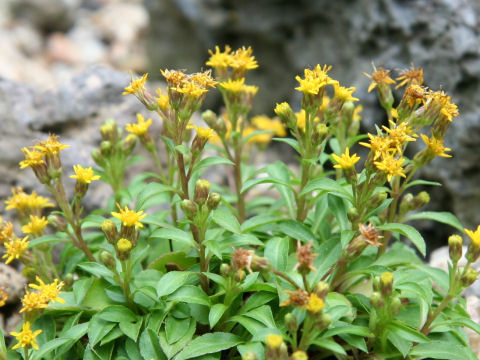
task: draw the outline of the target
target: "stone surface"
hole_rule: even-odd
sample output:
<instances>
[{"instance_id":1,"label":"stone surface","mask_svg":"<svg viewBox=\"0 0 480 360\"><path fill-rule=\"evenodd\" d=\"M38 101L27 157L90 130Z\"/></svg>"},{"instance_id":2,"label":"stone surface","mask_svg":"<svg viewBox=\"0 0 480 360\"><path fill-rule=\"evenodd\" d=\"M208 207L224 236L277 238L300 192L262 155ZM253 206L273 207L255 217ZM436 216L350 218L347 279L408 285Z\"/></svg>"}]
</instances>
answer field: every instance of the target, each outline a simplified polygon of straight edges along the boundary
<instances>
[{"instance_id":1,"label":"stone surface","mask_svg":"<svg viewBox=\"0 0 480 360\"><path fill-rule=\"evenodd\" d=\"M253 112L271 114L275 103L287 100L299 108L300 94L293 90L295 83L294 77L306 67L324 63L334 65L331 75L347 86L357 86L356 94L364 106L364 129L373 130L373 124L381 122L385 118L378 109L376 94L366 92L369 81L361 72L371 73L371 61L393 69L409 67L411 62L425 68L425 84L434 89L442 88L453 95L453 100L458 103L461 116L454 123L446 140L446 145L452 148L454 159L437 159L420 175L425 178L442 182L444 186L433 198L433 208L455 212L466 225L472 227L480 223L480 170L479 166L480 108L480 49L479 26L480 4L477 0L437 0L433 1L365 0L352 1L306 0L290 1L267 0L259 2L231 0L167 0L147 2L151 12L151 29L148 50L152 61L152 75L156 74L159 67L181 67L193 72L203 67L208 55L207 50L215 45L229 44L234 47L251 45L261 67L249 75L248 82L261 86ZM445 231L453 230L426 224L433 238L442 238L438 242L446 243Z\"/></svg>"},{"instance_id":2,"label":"stone surface","mask_svg":"<svg viewBox=\"0 0 480 360\"><path fill-rule=\"evenodd\" d=\"M472 320L478 324L480 323L480 297L476 296L467 296L466 303L467 311L470 315ZM480 354L480 335L467 327L465 330L469 338L471 348L479 358Z\"/></svg>"},{"instance_id":3,"label":"stone surface","mask_svg":"<svg viewBox=\"0 0 480 360\"><path fill-rule=\"evenodd\" d=\"M10 266L0 263L0 287L8 294L8 298L7 303L14 303L18 302L21 297L23 297L27 281L20 273Z\"/></svg>"}]
</instances>

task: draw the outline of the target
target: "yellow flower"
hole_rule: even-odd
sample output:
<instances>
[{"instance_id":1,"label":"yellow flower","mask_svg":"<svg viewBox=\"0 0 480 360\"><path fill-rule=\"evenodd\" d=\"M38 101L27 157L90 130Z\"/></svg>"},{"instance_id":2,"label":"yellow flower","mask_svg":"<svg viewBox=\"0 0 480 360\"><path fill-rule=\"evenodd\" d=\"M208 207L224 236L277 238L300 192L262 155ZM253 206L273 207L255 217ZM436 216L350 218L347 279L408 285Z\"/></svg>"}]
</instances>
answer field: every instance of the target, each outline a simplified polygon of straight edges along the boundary
<instances>
[{"instance_id":1,"label":"yellow flower","mask_svg":"<svg viewBox=\"0 0 480 360\"><path fill-rule=\"evenodd\" d=\"M127 227L137 226L139 227L143 227L143 224L139 221L143 219L148 215L144 214L143 210L139 212L135 212L135 211L130 209L126 206L125 205L125 209L122 209L118 203L117 205L118 207L120 212L112 212L111 214L115 217L121 220L122 224Z\"/></svg>"},{"instance_id":2,"label":"yellow flower","mask_svg":"<svg viewBox=\"0 0 480 360\"><path fill-rule=\"evenodd\" d=\"M270 334L266 337L265 341L267 346L274 349L278 349L281 345L283 342L283 337L280 335L274 334Z\"/></svg>"},{"instance_id":3,"label":"yellow flower","mask_svg":"<svg viewBox=\"0 0 480 360\"><path fill-rule=\"evenodd\" d=\"M260 115L252 118L252 124L260 130L272 130L275 134L275 135L283 137L287 135L285 128L281 121L277 118L272 119L264 115Z\"/></svg>"},{"instance_id":4,"label":"yellow flower","mask_svg":"<svg viewBox=\"0 0 480 360\"><path fill-rule=\"evenodd\" d=\"M26 348L30 346L36 350L39 350L38 346L36 342L36 338L43 330L37 330L33 332L31 328L30 322L26 321L22 326L22 332L11 332L10 335L14 336L18 342L18 343L11 348L14 350L20 347Z\"/></svg>"},{"instance_id":5,"label":"yellow flower","mask_svg":"<svg viewBox=\"0 0 480 360\"><path fill-rule=\"evenodd\" d=\"M27 167L33 167L45 164L45 163L43 159L43 153L35 150L31 151L28 149L24 147L22 150L25 156L25 159L19 163L21 169L23 169Z\"/></svg>"},{"instance_id":6,"label":"yellow flower","mask_svg":"<svg viewBox=\"0 0 480 360\"><path fill-rule=\"evenodd\" d=\"M306 307L306 310L313 313L317 313L323 310L325 306L324 302L317 294L313 293L310 296L309 301Z\"/></svg>"},{"instance_id":7,"label":"yellow flower","mask_svg":"<svg viewBox=\"0 0 480 360\"><path fill-rule=\"evenodd\" d=\"M364 75L371 79L371 83L368 89L368 92L371 92L378 85L384 84L385 85L395 84L395 82L390 76L390 71L385 70L382 66L378 69L377 69L374 64L372 64L374 72L370 75L366 73L364 73Z\"/></svg>"},{"instance_id":8,"label":"yellow flower","mask_svg":"<svg viewBox=\"0 0 480 360\"><path fill-rule=\"evenodd\" d=\"M157 90L158 97L156 98L158 107L161 111L165 112L169 109L170 105L170 100L168 94L163 94L161 89L159 87Z\"/></svg>"},{"instance_id":9,"label":"yellow flower","mask_svg":"<svg viewBox=\"0 0 480 360\"><path fill-rule=\"evenodd\" d=\"M355 153L351 157L349 153L349 149L347 146L343 155L339 156L335 154L332 154L333 159L339 164L335 165L334 164L334 168L344 169L348 169L354 166L354 164L360 160L360 156L359 158Z\"/></svg>"},{"instance_id":10,"label":"yellow flower","mask_svg":"<svg viewBox=\"0 0 480 360\"><path fill-rule=\"evenodd\" d=\"M193 125L192 126L196 131L199 138L206 140L210 139L214 134L214 130L209 128Z\"/></svg>"},{"instance_id":11,"label":"yellow flower","mask_svg":"<svg viewBox=\"0 0 480 360\"><path fill-rule=\"evenodd\" d=\"M289 118L290 116L293 112L290 105L286 102L281 102L283 103L277 103L275 108L274 110L275 114L283 118Z\"/></svg>"},{"instance_id":12,"label":"yellow flower","mask_svg":"<svg viewBox=\"0 0 480 360\"><path fill-rule=\"evenodd\" d=\"M251 47L247 48L243 47L238 49L233 53L231 55L231 60L230 67L234 69L235 72L243 73L248 70L250 70L258 68L258 64L254 56L252 56L253 51Z\"/></svg>"},{"instance_id":13,"label":"yellow flower","mask_svg":"<svg viewBox=\"0 0 480 360\"><path fill-rule=\"evenodd\" d=\"M295 113L297 126L299 130L305 131L306 121L306 113L304 109L299 110L301 111ZM315 117L313 121L315 123L321 120L317 117Z\"/></svg>"},{"instance_id":14,"label":"yellow flower","mask_svg":"<svg viewBox=\"0 0 480 360\"><path fill-rule=\"evenodd\" d=\"M198 98L207 92L209 87L215 87L216 82L211 76L211 70L206 71L188 75L181 71L175 70L162 70L161 72L170 86L170 89L183 94L188 95L194 98Z\"/></svg>"},{"instance_id":15,"label":"yellow flower","mask_svg":"<svg viewBox=\"0 0 480 360\"><path fill-rule=\"evenodd\" d=\"M353 120L358 121L359 121L363 118L362 117L360 114L363 110L363 106L361 105L357 105L354 109L353 116Z\"/></svg>"},{"instance_id":16,"label":"yellow flower","mask_svg":"<svg viewBox=\"0 0 480 360\"><path fill-rule=\"evenodd\" d=\"M58 141L58 136L53 134L50 134L47 140L40 142L39 144L32 147L34 149L40 150L44 155L58 155L60 151L64 149L69 147L69 145L67 145L63 144Z\"/></svg>"},{"instance_id":17,"label":"yellow flower","mask_svg":"<svg viewBox=\"0 0 480 360\"><path fill-rule=\"evenodd\" d=\"M406 177L405 173L403 171L402 165L404 161L403 156L397 159L391 154L384 154L383 159L379 161L374 162L375 166L380 170L387 174L388 181L390 181L393 176L397 176Z\"/></svg>"},{"instance_id":18,"label":"yellow flower","mask_svg":"<svg viewBox=\"0 0 480 360\"><path fill-rule=\"evenodd\" d=\"M42 235L45 227L49 224L46 218L33 215L30 215L30 222L22 227L22 231L26 234Z\"/></svg>"},{"instance_id":19,"label":"yellow flower","mask_svg":"<svg viewBox=\"0 0 480 360\"><path fill-rule=\"evenodd\" d=\"M20 309L20 313L26 312L30 312L37 309L43 309L47 307L48 306L48 302L47 298L40 293L38 292L27 292L21 300L22 304L23 305L21 311Z\"/></svg>"},{"instance_id":20,"label":"yellow flower","mask_svg":"<svg viewBox=\"0 0 480 360\"><path fill-rule=\"evenodd\" d=\"M476 247L480 247L480 224L475 231L471 230L465 229L464 230L471 239L473 243Z\"/></svg>"},{"instance_id":21,"label":"yellow flower","mask_svg":"<svg viewBox=\"0 0 480 360\"><path fill-rule=\"evenodd\" d=\"M51 201L44 197L40 196L34 191L29 195L25 193L22 189L18 187L19 188L12 188L12 197L11 197L5 201L6 207L7 210L16 209L21 211L28 210L32 210L32 211L40 209L47 207L53 207L54 205L48 201Z\"/></svg>"},{"instance_id":22,"label":"yellow flower","mask_svg":"<svg viewBox=\"0 0 480 360\"><path fill-rule=\"evenodd\" d=\"M296 76L296 80L299 82L300 86L294 89L301 92L310 94L317 95L322 88L329 84L337 84L338 81L331 79L327 74L332 67L325 64L323 68L318 64L313 70L307 69L304 70L304 76L303 80L300 76Z\"/></svg>"},{"instance_id":23,"label":"yellow flower","mask_svg":"<svg viewBox=\"0 0 480 360\"><path fill-rule=\"evenodd\" d=\"M273 136L273 133L262 133L260 134L256 134L249 138L247 142L250 143L255 143L260 145L264 145L268 144L271 140ZM249 126L244 129L242 136L244 138L250 135L256 131L258 131L259 130L254 128L254 127Z\"/></svg>"},{"instance_id":24,"label":"yellow flower","mask_svg":"<svg viewBox=\"0 0 480 360\"><path fill-rule=\"evenodd\" d=\"M55 279L51 284L45 284L37 275L36 280L40 285L34 284L29 284L29 288L30 287L36 290L39 290L41 295L45 298L47 303L50 302L54 302L65 303L65 300L59 297L61 290L64 285L63 281L59 282L59 279Z\"/></svg>"},{"instance_id":25,"label":"yellow flower","mask_svg":"<svg viewBox=\"0 0 480 360\"><path fill-rule=\"evenodd\" d=\"M359 142L360 145L370 148L371 150L374 154L374 160L376 160L381 156L384 154L390 153L392 152L391 143L391 139L388 137L379 136L375 136L371 134L368 134L370 141L369 143Z\"/></svg>"},{"instance_id":26,"label":"yellow flower","mask_svg":"<svg viewBox=\"0 0 480 360\"><path fill-rule=\"evenodd\" d=\"M429 150L437 156L444 157L451 157L451 155L447 154L446 151L451 151L451 149L443 146L443 139L437 139L433 137L429 139L426 135L422 134L420 135L427 146Z\"/></svg>"},{"instance_id":27,"label":"yellow flower","mask_svg":"<svg viewBox=\"0 0 480 360\"><path fill-rule=\"evenodd\" d=\"M6 251L6 253L1 257L3 258L7 258L6 262L4 263L8 264L15 259L19 259L23 253L24 253L28 246L29 245L28 236L27 236L22 239L16 238L6 242L4 244Z\"/></svg>"},{"instance_id":28,"label":"yellow flower","mask_svg":"<svg viewBox=\"0 0 480 360\"><path fill-rule=\"evenodd\" d=\"M148 72L141 77L142 78L133 79L133 75L129 86L125 87L123 94L122 92L123 95L130 94L134 94L138 92L143 90L148 77Z\"/></svg>"},{"instance_id":29,"label":"yellow flower","mask_svg":"<svg viewBox=\"0 0 480 360\"><path fill-rule=\"evenodd\" d=\"M129 252L133 245L128 239L122 238L117 242L117 249L121 252Z\"/></svg>"},{"instance_id":30,"label":"yellow flower","mask_svg":"<svg viewBox=\"0 0 480 360\"><path fill-rule=\"evenodd\" d=\"M258 87L244 84L245 80L245 78L241 78L237 80L228 79L226 82L221 82L220 81L219 86L225 90L230 93L238 94L239 93L247 93L253 95L255 95L258 91Z\"/></svg>"},{"instance_id":31,"label":"yellow flower","mask_svg":"<svg viewBox=\"0 0 480 360\"><path fill-rule=\"evenodd\" d=\"M459 116L458 108L457 105L451 102L451 97L446 94L442 91L435 92L431 92L427 97L428 98L427 103L427 107L432 106L435 108L439 108L440 113L444 116L451 122L453 118Z\"/></svg>"},{"instance_id":32,"label":"yellow flower","mask_svg":"<svg viewBox=\"0 0 480 360\"><path fill-rule=\"evenodd\" d=\"M166 70L160 70L162 74L168 83L170 85L174 87L181 85L184 80L186 79L187 75L182 71L164 69Z\"/></svg>"},{"instance_id":33,"label":"yellow flower","mask_svg":"<svg viewBox=\"0 0 480 360\"><path fill-rule=\"evenodd\" d=\"M349 88L341 86L337 83L336 83L332 86L334 86L334 90L335 94L334 97L339 100L346 102L347 101L353 102L354 101L359 101L359 99L352 96L354 91L357 89L354 87L349 87Z\"/></svg>"},{"instance_id":34,"label":"yellow flower","mask_svg":"<svg viewBox=\"0 0 480 360\"><path fill-rule=\"evenodd\" d=\"M0 243L4 243L4 242L9 240L13 234L13 224L10 222L5 222L4 224L3 222L0 228Z\"/></svg>"},{"instance_id":35,"label":"yellow flower","mask_svg":"<svg viewBox=\"0 0 480 360\"><path fill-rule=\"evenodd\" d=\"M388 133L390 142L390 147L395 148L398 153L402 153L402 146L405 142L409 142L416 141L415 137L418 137L418 135L414 134L411 137L412 130L406 123L402 123L397 125L392 121L390 121L391 128L387 128L386 126L382 126L382 129Z\"/></svg>"},{"instance_id":36,"label":"yellow flower","mask_svg":"<svg viewBox=\"0 0 480 360\"><path fill-rule=\"evenodd\" d=\"M410 85L405 91L404 97L406 102L407 102L412 109L415 105L423 103L424 106L427 96L426 98L426 93L425 89L418 85Z\"/></svg>"},{"instance_id":37,"label":"yellow flower","mask_svg":"<svg viewBox=\"0 0 480 360\"><path fill-rule=\"evenodd\" d=\"M126 130L129 132L138 136L141 136L147 133L148 129L152 123L152 119L148 119L146 122L142 114L139 113L135 116L137 116L137 123L133 124L126 124Z\"/></svg>"},{"instance_id":38,"label":"yellow flower","mask_svg":"<svg viewBox=\"0 0 480 360\"><path fill-rule=\"evenodd\" d=\"M396 87L396 89L405 85L411 86L412 85L417 85L421 86L423 83L423 69L421 68L415 68L413 64L412 63L409 69L405 69L400 72L400 76L396 78L397 81L401 81Z\"/></svg>"},{"instance_id":39,"label":"yellow flower","mask_svg":"<svg viewBox=\"0 0 480 360\"><path fill-rule=\"evenodd\" d=\"M232 63L232 59L231 50L230 46L225 45L224 52L221 52L219 46L215 46L215 54L212 50L208 50L210 57L206 64L206 65L214 68L221 71L225 71Z\"/></svg>"},{"instance_id":40,"label":"yellow flower","mask_svg":"<svg viewBox=\"0 0 480 360\"><path fill-rule=\"evenodd\" d=\"M3 307L8 299L8 295L3 288L0 288L0 307Z\"/></svg>"},{"instance_id":41,"label":"yellow flower","mask_svg":"<svg viewBox=\"0 0 480 360\"><path fill-rule=\"evenodd\" d=\"M76 175L71 175L70 178L77 179L78 182L86 184L90 184L93 181L98 180L102 177L99 175L94 175L94 171L91 167L85 168L84 168L80 165L74 165L74 170Z\"/></svg>"}]
</instances>

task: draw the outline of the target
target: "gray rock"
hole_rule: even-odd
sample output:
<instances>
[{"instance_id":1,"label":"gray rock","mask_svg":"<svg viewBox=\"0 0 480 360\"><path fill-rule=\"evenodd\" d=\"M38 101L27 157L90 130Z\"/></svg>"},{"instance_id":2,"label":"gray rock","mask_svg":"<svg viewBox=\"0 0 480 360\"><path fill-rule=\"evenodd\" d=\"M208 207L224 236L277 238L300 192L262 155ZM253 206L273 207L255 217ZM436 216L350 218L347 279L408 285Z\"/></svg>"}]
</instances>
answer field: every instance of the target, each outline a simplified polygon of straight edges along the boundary
<instances>
[{"instance_id":1,"label":"gray rock","mask_svg":"<svg viewBox=\"0 0 480 360\"><path fill-rule=\"evenodd\" d=\"M8 297L7 303L15 303L19 302L19 299L24 296L25 287L27 283L26 279L16 270L10 266L0 263L0 287L7 293Z\"/></svg>"},{"instance_id":2,"label":"gray rock","mask_svg":"<svg viewBox=\"0 0 480 360\"><path fill-rule=\"evenodd\" d=\"M373 124L384 121L384 114L378 108L376 94L366 92L369 81L361 72L371 73L371 61L389 68L408 68L411 62L425 69L425 84L435 90L442 88L453 96L453 100L458 103L461 116L454 121L445 144L452 148L454 159L437 159L419 176L444 183L439 202L433 197L432 209L454 211L466 226L473 227L480 223L479 139L480 87L480 51L479 24L480 4L477 0L443 0L425 1L367 0L349 1L307 0L289 1L267 0L259 2L231 0L168 0L147 2L152 17L149 49L154 77L158 68L173 67L196 71L203 67L208 55L206 49L229 43L233 47L252 45L261 68L248 75L247 82L261 86L252 112L272 114L275 103L286 100L291 102L294 108L299 108L300 94L293 90L295 83L294 76L307 67L325 63L334 65L331 75L347 86L357 86L356 94L364 106L364 129L373 131ZM221 102L208 96L211 104Z\"/></svg>"}]
</instances>

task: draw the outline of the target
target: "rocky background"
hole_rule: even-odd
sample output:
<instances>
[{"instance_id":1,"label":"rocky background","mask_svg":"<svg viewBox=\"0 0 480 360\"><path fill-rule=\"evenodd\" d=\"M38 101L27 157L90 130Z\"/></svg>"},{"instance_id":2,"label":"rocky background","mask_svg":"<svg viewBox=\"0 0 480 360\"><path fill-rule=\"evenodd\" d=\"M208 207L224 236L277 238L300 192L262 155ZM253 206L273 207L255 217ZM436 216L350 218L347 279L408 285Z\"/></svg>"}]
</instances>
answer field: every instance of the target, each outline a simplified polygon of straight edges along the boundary
<instances>
[{"instance_id":1,"label":"rocky background","mask_svg":"<svg viewBox=\"0 0 480 360\"><path fill-rule=\"evenodd\" d=\"M147 71L159 79L159 68L184 68L191 72L200 70L208 56L207 50L217 45L252 46L261 67L252 73L249 82L261 86L253 112L271 115L275 103L286 100L298 105L300 93L293 91L294 77L306 67L318 64L333 64L332 76L347 86L355 86L363 107L363 130L373 130L373 124L385 121L379 109L375 94L366 92L369 81L361 72L371 73L371 61L392 69L403 69L412 63L425 69L425 85L435 89L444 88L459 106L460 117L455 119L445 143L452 149L453 159L437 159L420 175L426 179L442 182L443 188L432 189L432 209L454 212L467 227L472 228L480 224L480 2L476 0L264 0L260 1L232 0L0 0L0 168L0 200L9 196L11 186L19 184L30 190L36 187L33 177L17 168L22 155L19 149L45 137L50 132L58 133L71 148L63 154L66 166L70 167L75 163L90 164L89 151L99 143L98 127L105 119L113 117L122 124L132 120L135 113L142 110L133 97L123 97L121 92L129 80L128 71L140 73ZM422 226L432 245L444 244L451 229L426 222ZM93 188L97 193L95 207L110 194L103 188ZM209 94L208 106L218 107L219 99ZM273 146L267 156L277 156L277 148Z\"/></svg>"}]
</instances>

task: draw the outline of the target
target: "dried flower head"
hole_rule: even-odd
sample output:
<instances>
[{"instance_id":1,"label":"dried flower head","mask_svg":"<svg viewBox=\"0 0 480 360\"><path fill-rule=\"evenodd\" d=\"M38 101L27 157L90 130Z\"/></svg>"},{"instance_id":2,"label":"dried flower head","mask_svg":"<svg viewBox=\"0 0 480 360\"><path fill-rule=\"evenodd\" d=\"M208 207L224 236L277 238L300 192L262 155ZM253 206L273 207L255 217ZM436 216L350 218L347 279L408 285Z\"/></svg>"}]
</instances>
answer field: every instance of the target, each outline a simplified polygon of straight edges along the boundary
<instances>
[{"instance_id":1,"label":"dried flower head","mask_svg":"<svg viewBox=\"0 0 480 360\"><path fill-rule=\"evenodd\" d=\"M382 244L379 240L384 236L380 236L379 233L375 227L370 223L367 225L363 224L359 224L359 228L360 234L364 241L368 244L373 246L378 247L382 246Z\"/></svg>"},{"instance_id":2,"label":"dried flower head","mask_svg":"<svg viewBox=\"0 0 480 360\"><path fill-rule=\"evenodd\" d=\"M234 252L234 253L231 260L231 264L234 270L239 270L245 268L251 273L252 271L251 267L252 261L254 254L254 250L249 250L241 248L233 248Z\"/></svg>"},{"instance_id":3,"label":"dried flower head","mask_svg":"<svg viewBox=\"0 0 480 360\"><path fill-rule=\"evenodd\" d=\"M302 246L300 241L297 241L297 249L296 251L297 263L294 268L301 272L316 271L316 270L313 264L314 259L318 254L312 253L312 248L313 240L308 243Z\"/></svg>"},{"instance_id":4,"label":"dried flower head","mask_svg":"<svg viewBox=\"0 0 480 360\"><path fill-rule=\"evenodd\" d=\"M396 89L405 85L409 86L414 85L422 86L423 82L423 68L415 68L413 64L412 63L409 69L405 69L400 71L400 76L396 78L396 80L401 82L396 86Z\"/></svg>"},{"instance_id":5,"label":"dried flower head","mask_svg":"<svg viewBox=\"0 0 480 360\"><path fill-rule=\"evenodd\" d=\"M378 70L374 64L372 64L373 68L374 72L373 70L372 76L366 73L363 74L366 76L371 80L371 83L368 89L368 92L371 92L376 87L380 85L386 85L395 84L395 82L390 76L391 71L388 71L381 67Z\"/></svg>"},{"instance_id":6,"label":"dried flower head","mask_svg":"<svg viewBox=\"0 0 480 360\"><path fill-rule=\"evenodd\" d=\"M287 292L290 296L287 300L281 303L280 306L293 306L298 307L304 309L306 308L310 300L310 298L309 293L302 289L297 289L297 291L291 291L287 290L284 292Z\"/></svg>"}]
</instances>

